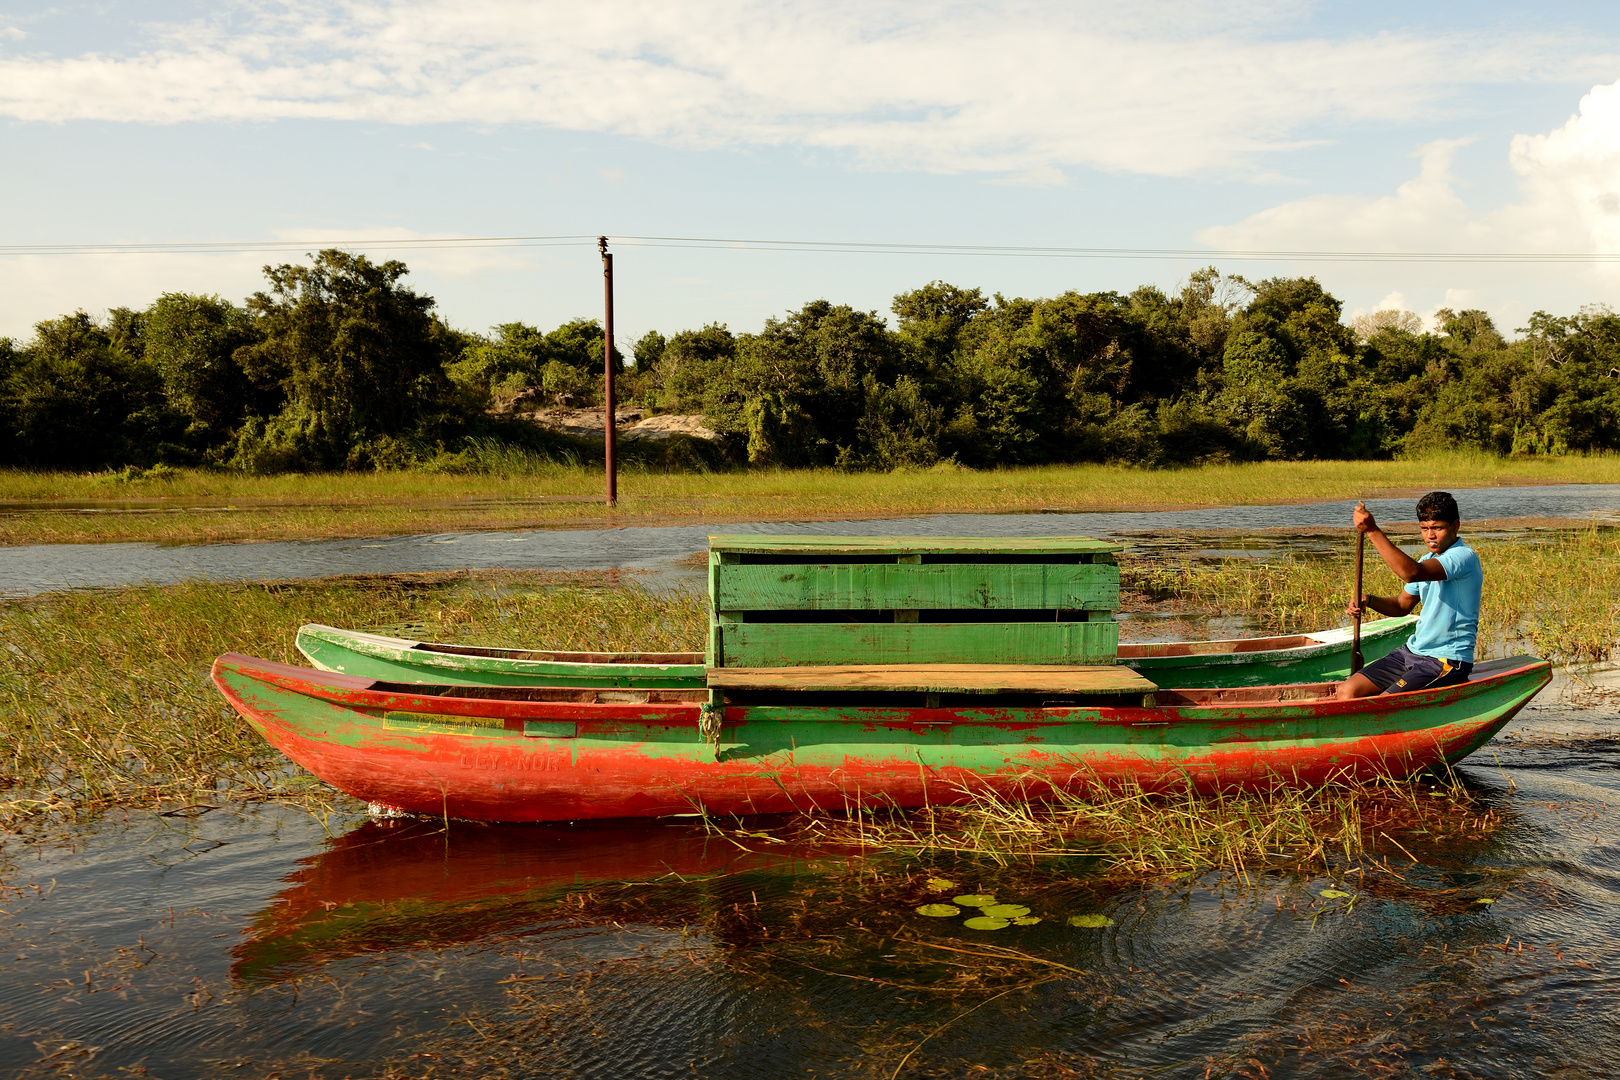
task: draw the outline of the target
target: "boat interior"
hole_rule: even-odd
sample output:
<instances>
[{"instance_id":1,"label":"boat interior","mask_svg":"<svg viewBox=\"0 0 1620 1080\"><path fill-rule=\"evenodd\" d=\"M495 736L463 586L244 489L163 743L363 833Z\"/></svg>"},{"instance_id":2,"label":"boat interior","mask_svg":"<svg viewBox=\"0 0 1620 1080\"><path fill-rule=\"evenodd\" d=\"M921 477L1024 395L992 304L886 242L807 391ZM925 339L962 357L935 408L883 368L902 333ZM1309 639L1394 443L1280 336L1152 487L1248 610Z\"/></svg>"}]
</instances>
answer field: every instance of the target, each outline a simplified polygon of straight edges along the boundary
<instances>
[{"instance_id":1,"label":"boat interior","mask_svg":"<svg viewBox=\"0 0 1620 1080\"><path fill-rule=\"evenodd\" d=\"M1122 660L1199 655L1232 654L1300 648L1321 643L1305 635L1223 640L1158 643L1119 643L1118 655Z\"/></svg>"},{"instance_id":2,"label":"boat interior","mask_svg":"<svg viewBox=\"0 0 1620 1080\"><path fill-rule=\"evenodd\" d=\"M471 686L381 681L372 681L367 689L375 692L410 696L414 698L438 698L448 700L484 700L504 702L548 702L586 704L680 704L703 703L710 699L707 689L638 689L555 687Z\"/></svg>"},{"instance_id":3,"label":"boat interior","mask_svg":"<svg viewBox=\"0 0 1620 1080\"><path fill-rule=\"evenodd\" d=\"M627 653L546 651L486 648L427 643L419 643L413 646L414 650L441 654L516 660L568 663L597 664L681 665L701 665L704 661L703 653Z\"/></svg>"},{"instance_id":4,"label":"boat interior","mask_svg":"<svg viewBox=\"0 0 1620 1080\"><path fill-rule=\"evenodd\" d=\"M1334 696L1339 681L1253 687L1181 689L1159 687L1147 695L1140 691L1092 692L986 692L982 683L969 692L953 692L944 684L936 691L887 691L868 688L795 690L737 687L724 690L727 704L817 707L922 708L958 709L971 708L1167 707L1253 705L1320 700ZM594 704L699 704L709 701L709 690L457 686L375 681L367 687L373 691L427 699ZM1479 682L1508 671L1541 661L1534 657L1522 655L1481 662L1472 671L1468 682Z\"/></svg>"},{"instance_id":5,"label":"boat interior","mask_svg":"<svg viewBox=\"0 0 1620 1080\"><path fill-rule=\"evenodd\" d=\"M623 653L504 649L427 643L413 645L414 650L441 654L527 661L596 664L700 665L705 661L703 653ZM1283 636L1205 641L1146 643L1119 643L1118 656L1123 660L1203 655L1236 654L1303 648L1323 644L1308 635ZM972 619L952 611L950 621L982 621L995 615L997 621L1020 621L1021 612L977 612ZM892 621L892 612L839 613L835 621ZM919 613L920 621L933 621L923 613ZM761 614L761 621L777 621ZM1051 620L1051 613L1046 611L1044 621Z\"/></svg>"}]
</instances>

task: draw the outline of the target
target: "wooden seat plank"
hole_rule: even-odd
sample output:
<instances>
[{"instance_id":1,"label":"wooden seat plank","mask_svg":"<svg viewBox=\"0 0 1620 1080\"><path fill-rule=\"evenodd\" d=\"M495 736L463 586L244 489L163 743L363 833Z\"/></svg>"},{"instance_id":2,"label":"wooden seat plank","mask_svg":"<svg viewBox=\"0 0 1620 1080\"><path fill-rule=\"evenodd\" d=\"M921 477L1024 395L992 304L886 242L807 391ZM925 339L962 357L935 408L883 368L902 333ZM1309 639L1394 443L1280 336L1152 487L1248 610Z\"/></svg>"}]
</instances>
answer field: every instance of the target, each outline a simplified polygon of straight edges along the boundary
<instances>
[{"instance_id":1,"label":"wooden seat plank","mask_svg":"<svg viewBox=\"0 0 1620 1080\"><path fill-rule=\"evenodd\" d=\"M762 668L708 668L706 674L709 688L725 690L788 690L825 692L856 691L994 694L1029 693L1143 694L1154 692L1158 686L1129 667L1116 665L1068 666L965 664L907 664L903 665L852 665Z\"/></svg>"}]
</instances>

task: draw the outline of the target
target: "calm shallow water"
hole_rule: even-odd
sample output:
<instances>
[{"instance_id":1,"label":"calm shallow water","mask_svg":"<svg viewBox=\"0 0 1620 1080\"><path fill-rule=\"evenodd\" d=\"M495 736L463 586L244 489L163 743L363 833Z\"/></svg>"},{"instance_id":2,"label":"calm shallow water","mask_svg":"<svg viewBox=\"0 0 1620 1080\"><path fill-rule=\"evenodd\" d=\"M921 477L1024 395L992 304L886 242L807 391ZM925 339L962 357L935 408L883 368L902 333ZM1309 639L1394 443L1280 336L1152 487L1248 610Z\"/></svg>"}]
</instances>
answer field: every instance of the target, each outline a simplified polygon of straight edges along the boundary
<instances>
[{"instance_id":1,"label":"calm shallow water","mask_svg":"<svg viewBox=\"0 0 1620 1080\"><path fill-rule=\"evenodd\" d=\"M142 583L165 584L188 580L262 580L336 575L497 568L563 571L617 568L667 570L705 548L709 533L986 536L997 537L1076 535L1101 537L1169 530L1252 530L1348 526L1352 501L1298 505L1231 507L1184 511L1123 513L958 514L875 520L759 523L431 535L387 538L181 546L140 543L38 545L0 549L0 596L24 596L69 587L112 587ZM1466 521L1526 517L1620 519L1620 485L1562 485L1490 488L1462 491L1460 503ZM1409 521L1414 515L1413 499L1372 500L1367 504L1382 521Z\"/></svg>"},{"instance_id":2,"label":"calm shallow water","mask_svg":"<svg viewBox=\"0 0 1620 1080\"><path fill-rule=\"evenodd\" d=\"M1620 1074L1620 823L1619 676L1608 672L1610 692L1571 697L1562 678L1460 771L1507 823L1491 840L1415 849L1419 864L1342 879L1356 906L1314 900L1330 879L1258 878L1111 887L1077 863L999 869L936 865L964 886L1030 904L1045 923L987 934L911 914L901 864L770 844L745 834L708 838L689 821L569 826L484 826L336 813L323 821L287 806L227 807L192 818L131 812L51 842L4 841L0 930L0 1074L24 1076L347 1076L824 1077L1319 1076L1600 1076ZM1068 913L1107 913L1115 922L1103 930L1065 926ZM978 955L990 944L1032 957L1012 963Z\"/></svg>"}]
</instances>

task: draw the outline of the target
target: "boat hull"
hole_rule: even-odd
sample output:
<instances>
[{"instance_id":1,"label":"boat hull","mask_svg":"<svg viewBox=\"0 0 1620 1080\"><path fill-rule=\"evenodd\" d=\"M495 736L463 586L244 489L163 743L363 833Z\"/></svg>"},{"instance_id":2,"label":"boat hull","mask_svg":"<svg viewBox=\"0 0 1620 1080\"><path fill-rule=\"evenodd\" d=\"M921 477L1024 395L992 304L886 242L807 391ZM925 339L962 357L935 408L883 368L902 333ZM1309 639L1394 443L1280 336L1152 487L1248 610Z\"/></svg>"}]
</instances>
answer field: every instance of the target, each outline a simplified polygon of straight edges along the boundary
<instances>
[{"instance_id":1,"label":"boat hull","mask_svg":"<svg viewBox=\"0 0 1620 1080\"><path fill-rule=\"evenodd\" d=\"M1116 708L1091 705L924 707L894 705L766 704L726 706L717 746L700 736L698 702L594 703L500 698L516 692L491 689L476 698L319 672L227 653L214 663L214 680L230 702L273 746L338 790L380 806L418 814L496 821L544 821L661 816L688 813L741 814L952 803L985 791L1016 799L1095 786L1216 790L1315 785L1405 775L1462 758L1484 743L1550 680L1550 664L1531 657L1480 665L1468 684L1348 702L1260 690L1161 692L1157 707Z\"/></svg>"},{"instance_id":2,"label":"boat hull","mask_svg":"<svg viewBox=\"0 0 1620 1080\"><path fill-rule=\"evenodd\" d=\"M701 688L705 685L703 657L697 654L669 654L650 659L632 654L596 654L598 661L536 659L532 656L563 656L512 649L466 649L310 624L300 629L296 645L317 669L368 678L450 685ZM1121 645L1119 659L1159 685L1190 688L1252 686L1342 679L1350 673L1350 632L1342 630L1282 639L1254 639L1147 646ZM1368 663L1398 648L1411 636L1416 618L1378 620L1363 627L1363 656ZM1293 642L1287 648L1265 648L1267 642ZM1147 648L1164 655L1134 655Z\"/></svg>"}]
</instances>

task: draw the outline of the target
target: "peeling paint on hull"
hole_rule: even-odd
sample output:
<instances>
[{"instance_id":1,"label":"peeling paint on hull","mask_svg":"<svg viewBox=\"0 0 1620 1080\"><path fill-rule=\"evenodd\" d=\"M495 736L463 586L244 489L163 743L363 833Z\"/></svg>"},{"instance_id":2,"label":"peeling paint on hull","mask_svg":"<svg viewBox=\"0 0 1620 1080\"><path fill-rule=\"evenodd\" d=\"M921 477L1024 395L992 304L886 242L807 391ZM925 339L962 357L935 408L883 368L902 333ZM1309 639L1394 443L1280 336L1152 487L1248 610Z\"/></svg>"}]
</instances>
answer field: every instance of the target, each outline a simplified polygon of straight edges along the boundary
<instances>
[{"instance_id":1,"label":"peeling paint on hull","mask_svg":"<svg viewBox=\"0 0 1620 1080\"><path fill-rule=\"evenodd\" d=\"M226 654L215 662L212 676L228 700L268 741L322 780L354 797L413 813L496 821L547 821L656 816L695 812L747 814L885 804L902 807L963 801L976 789L1027 799L1050 789L1138 783L1150 788L1192 784L1201 790L1319 783L1405 774L1462 758L1484 743L1551 679L1550 664L1530 657L1479 665L1472 680L1459 686L1341 703L1329 700L1183 704L1140 709L1082 706L937 708L805 705L729 706L717 748L699 739L697 703L610 704L455 697L399 687L373 690L371 681Z\"/></svg>"}]
</instances>

